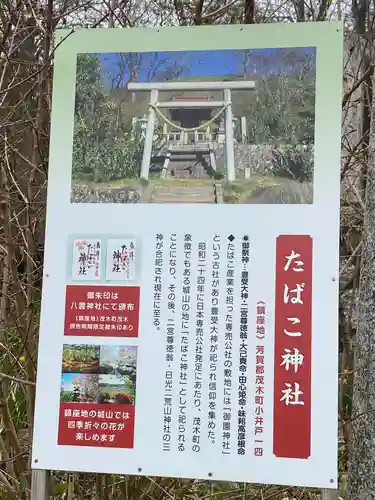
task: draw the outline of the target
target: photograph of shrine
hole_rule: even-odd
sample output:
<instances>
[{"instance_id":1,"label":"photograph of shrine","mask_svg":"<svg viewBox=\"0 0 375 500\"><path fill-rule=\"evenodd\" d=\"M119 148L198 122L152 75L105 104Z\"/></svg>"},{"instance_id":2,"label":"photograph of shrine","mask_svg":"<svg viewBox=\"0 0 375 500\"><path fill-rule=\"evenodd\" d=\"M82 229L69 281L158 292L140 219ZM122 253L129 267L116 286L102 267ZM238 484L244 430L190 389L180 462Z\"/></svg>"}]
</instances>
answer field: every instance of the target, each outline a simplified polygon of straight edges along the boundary
<instances>
[{"instance_id":1,"label":"photograph of shrine","mask_svg":"<svg viewBox=\"0 0 375 500\"><path fill-rule=\"evenodd\" d=\"M313 204L315 101L315 49L310 47L240 50L128 53L80 54L77 56L71 203L154 203Z\"/></svg>"}]
</instances>

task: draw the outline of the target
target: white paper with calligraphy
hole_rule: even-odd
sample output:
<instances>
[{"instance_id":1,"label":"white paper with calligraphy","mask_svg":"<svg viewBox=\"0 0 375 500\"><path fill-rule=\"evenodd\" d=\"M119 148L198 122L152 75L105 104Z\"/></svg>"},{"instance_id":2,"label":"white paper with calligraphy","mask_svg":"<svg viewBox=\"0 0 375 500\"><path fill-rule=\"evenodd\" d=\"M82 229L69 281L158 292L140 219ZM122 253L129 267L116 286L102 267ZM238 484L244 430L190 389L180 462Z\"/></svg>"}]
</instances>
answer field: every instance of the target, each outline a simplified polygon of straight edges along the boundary
<instances>
[{"instance_id":1,"label":"white paper with calligraphy","mask_svg":"<svg viewBox=\"0 0 375 500\"><path fill-rule=\"evenodd\" d=\"M100 280L101 276L101 271L100 267L101 261L102 242L98 239L79 239L73 241L72 279L78 281L85 281Z\"/></svg>"},{"instance_id":2,"label":"white paper with calligraphy","mask_svg":"<svg viewBox=\"0 0 375 500\"><path fill-rule=\"evenodd\" d=\"M133 239L109 239L107 245L106 268L106 281L132 281L136 279L136 241Z\"/></svg>"}]
</instances>

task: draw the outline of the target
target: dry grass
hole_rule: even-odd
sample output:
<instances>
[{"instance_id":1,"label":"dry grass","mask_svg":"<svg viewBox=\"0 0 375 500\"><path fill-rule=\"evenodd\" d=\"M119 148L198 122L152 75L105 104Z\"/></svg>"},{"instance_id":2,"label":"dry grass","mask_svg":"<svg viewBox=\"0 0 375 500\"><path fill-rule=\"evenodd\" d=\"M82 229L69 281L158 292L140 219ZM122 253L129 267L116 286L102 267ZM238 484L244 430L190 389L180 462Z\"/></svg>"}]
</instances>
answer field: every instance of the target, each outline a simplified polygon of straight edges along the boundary
<instances>
[{"instance_id":1,"label":"dry grass","mask_svg":"<svg viewBox=\"0 0 375 500\"><path fill-rule=\"evenodd\" d=\"M223 198L225 203L246 203L246 201L250 199L251 195L259 188L270 186L275 186L279 185L280 181L277 177L269 175L253 174L250 179L239 178L232 183L225 183L223 186Z\"/></svg>"},{"instance_id":2,"label":"dry grass","mask_svg":"<svg viewBox=\"0 0 375 500\"><path fill-rule=\"evenodd\" d=\"M202 500L317 500L321 498L320 491L290 487L269 486L189 480L143 477L125 477L108 475L70 474L63 474L57 477L51 478L51 489L59 495L69 493L69 500L83 499L132 500L167 500L171 499L176 500L183 499Z\"/></svg>"}]
</instances>

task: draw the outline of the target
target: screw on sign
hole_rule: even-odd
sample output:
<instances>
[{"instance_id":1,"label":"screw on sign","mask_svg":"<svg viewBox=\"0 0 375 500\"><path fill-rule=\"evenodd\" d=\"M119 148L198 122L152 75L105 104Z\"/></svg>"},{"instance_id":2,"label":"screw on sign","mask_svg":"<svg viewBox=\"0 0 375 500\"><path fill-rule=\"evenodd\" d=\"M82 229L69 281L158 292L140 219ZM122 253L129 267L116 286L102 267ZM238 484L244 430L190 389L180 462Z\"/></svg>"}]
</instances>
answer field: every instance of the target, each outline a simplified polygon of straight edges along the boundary
<instances>
[{"instance_id":1,"label":"screw on sign","mask_svg":"<svg viewBox=\"0 0 375 500\"><path fill-rule=\"evenodd\" d=\"M273 452L278 457L307 459L311 452L311 365L312 319L312 259L313 243L311 237L307 235L284 235L277 238L276 247L275 328L274 399L274 417ZM289 439L292 434L293 440Z\"/></svg>"}]
</instances>

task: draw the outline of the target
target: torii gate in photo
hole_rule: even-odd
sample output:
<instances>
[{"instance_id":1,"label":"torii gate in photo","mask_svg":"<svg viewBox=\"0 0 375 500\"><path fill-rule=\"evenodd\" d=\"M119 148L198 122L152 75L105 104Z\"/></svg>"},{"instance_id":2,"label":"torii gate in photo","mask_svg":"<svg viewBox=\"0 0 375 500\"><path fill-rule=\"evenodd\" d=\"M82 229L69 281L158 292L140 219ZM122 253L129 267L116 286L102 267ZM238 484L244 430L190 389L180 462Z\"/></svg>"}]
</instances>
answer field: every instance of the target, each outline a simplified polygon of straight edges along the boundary
<instances>
[{"instance_id":1,"label":"torii gate in photo","mask_svg":"<svg viewBox=\"0 0 375 500\"><path fill-rule=\"evenodd\" d=\"M232 98L231 90L253 90L255 87L255 81L239 80L238 81L196 82L184 82L180 81L170 82L155 82L141 83L129 82L127 86L129 91L147 91L151 93L148 114L145 141L142 160L141 173L141 178L147 180L149 176L149 172L155 124L155 110L162 108L218 108L224 111L225 115L225 141L226 155L227 177L229 182L235 181L235 169L234 148L233 125ZM172 102L158 102L159 92L188 91L200 91L198 90L213 91L223 91L223 101L193 101L186 99L186 101L180 100Z\"/></svg>"}]
</instances>

